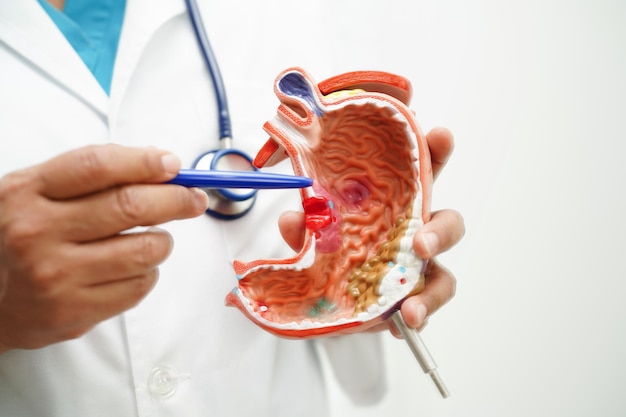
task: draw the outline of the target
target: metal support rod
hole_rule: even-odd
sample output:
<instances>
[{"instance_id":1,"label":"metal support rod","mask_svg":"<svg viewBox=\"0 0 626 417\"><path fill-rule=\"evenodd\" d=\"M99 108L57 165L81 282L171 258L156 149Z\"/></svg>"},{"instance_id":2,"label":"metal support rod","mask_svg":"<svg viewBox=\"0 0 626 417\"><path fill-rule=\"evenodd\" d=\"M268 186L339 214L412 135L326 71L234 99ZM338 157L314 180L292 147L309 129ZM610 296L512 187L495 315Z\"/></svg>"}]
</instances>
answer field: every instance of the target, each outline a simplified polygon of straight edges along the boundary
<instances>
[{"instance_id":1,"label":"metal support rod","mask_svg":"<svg viewBox=\"0 0 626 417\"><path fill-rule=\"evenodd\" d=\"M392 315L392 321L399 331L409 346L423 371L430 376L443 398L447 398L450 394L437 371L437 366L435 362L421 338L418 331L407 326L399 310Z\"/></svg>"}]
</instances>

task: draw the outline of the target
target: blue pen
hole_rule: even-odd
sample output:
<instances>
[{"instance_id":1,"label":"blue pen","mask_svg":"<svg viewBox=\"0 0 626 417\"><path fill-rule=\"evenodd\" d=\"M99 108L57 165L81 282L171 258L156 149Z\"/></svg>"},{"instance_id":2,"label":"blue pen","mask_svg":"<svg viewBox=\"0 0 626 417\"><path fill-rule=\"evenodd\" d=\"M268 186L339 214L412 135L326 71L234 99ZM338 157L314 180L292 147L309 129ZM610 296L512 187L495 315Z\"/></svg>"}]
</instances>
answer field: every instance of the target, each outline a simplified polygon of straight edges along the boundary
<instances>
[{"instance_id":1,"label":"blue pen","mask_svg":"<svg viewBox=\"0 0 626 417\"><path fill-rule=\"evenodd\" d=\"M295 188L304 188L312 185L313 181L311 178L256 171L231 171L209 170L184 169L179 171L178 175L166 183L180 185L187 187L212 188L216 189L223 188L270 189Z\"/></svg>"}]
</instances>

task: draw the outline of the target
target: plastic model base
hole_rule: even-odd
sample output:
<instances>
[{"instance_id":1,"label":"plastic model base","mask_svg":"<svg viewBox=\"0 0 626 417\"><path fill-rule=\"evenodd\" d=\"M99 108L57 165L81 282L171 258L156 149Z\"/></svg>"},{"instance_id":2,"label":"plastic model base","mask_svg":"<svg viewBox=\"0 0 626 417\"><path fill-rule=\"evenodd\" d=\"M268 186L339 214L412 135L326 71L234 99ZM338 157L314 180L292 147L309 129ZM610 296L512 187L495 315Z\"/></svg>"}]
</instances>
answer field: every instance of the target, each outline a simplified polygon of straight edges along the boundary
<instances>
[{"instance_id":1,"label":"plastic model base","mask_svg":"<svg viewBox=\"0 0 626 417\"><path fill-rule=\"evenodd\" d=\"M399 307L404 298L423 290L425 262L415 255L412 243L415 232L428 220L432 171L427 145L410 108L411 85L405 78L388 73L372 71L353 72L337 76L318 84L303 69L291 68L281 73L275 81L275 92L280 102L276 116L263 126L270 138L259 151L254 162L257 167L269 166L289 158L295 174L313 178L313 186L300 190L306 225L305 243L298 253L287 259L262 259L249 262L235 261L234 266L239 285L226 297L228 304L238 308L257 325L279 336L291 338L307 338L361 331L389 318Z\"/></svg>"}]
</instances>

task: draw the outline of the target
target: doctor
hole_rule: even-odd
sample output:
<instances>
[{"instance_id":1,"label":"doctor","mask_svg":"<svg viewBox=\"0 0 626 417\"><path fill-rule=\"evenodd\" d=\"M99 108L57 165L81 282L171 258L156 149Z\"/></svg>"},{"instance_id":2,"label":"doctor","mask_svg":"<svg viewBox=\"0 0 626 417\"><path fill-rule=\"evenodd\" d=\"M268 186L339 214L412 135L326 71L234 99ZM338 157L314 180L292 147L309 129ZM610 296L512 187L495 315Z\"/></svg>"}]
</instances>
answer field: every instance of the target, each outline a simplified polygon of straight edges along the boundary
<instances>
[{"instance_id":1,"label":"doctor","mask_svg":"<svg viewBox=\"0 0 626 417\"><path fill-rule=\"evenodd\" d=\"M213 90L182 0L78 1L19 0L0 3L0 228L0 416L328 416L317 347L323 347L343 388L359 404L378 400L384 391L384 367L378 332L316 341L281 340L253 326L237 310L223 307L223 297L234 285L230 260L285 256L290 250L276 232L279 212L282 233L292 246L298 245L301 218L291 211L298 207L297 193L290 191L263 191L249 216L227 223L202 215L209 201L202 191L161 184L212 146L217 134ZM301 45L315 45L323 35L301 29L302 21L280 19L280 10L294 11L295 3L276 1L272 5L250 2L243 17L238 5L206 4L205 15L216 45L222 44L221 63L234 109L236 145L253 154L265 139L258 128L274 111L270 88L264 89L281 69L298 63L315 74L334 75L321 55ZM402 308L408 324L417 328L454 294L454 277L433 260L425 292L408 300ZM463 236L463 220L452 210L438 212L415 239L415 251L429 259L453 246ZM444 164L452 148L452 137L446 129L434 129L428 136L436 172ZM322 5L307 4L304 11L310 20L322 19ZM236 17L246 30L235 31L226 21ZM280 40L280 47L267 47L273 39Z\"/></svg>"}]
</instances>

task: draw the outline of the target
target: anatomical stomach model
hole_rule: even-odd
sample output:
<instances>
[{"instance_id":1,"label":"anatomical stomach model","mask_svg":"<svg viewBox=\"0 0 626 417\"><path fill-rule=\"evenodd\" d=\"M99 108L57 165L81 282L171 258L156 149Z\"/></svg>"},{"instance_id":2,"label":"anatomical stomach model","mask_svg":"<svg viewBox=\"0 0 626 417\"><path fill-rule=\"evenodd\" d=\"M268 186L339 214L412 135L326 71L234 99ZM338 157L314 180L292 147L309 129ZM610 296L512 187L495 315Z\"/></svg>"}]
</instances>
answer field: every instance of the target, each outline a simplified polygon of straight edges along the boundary
<instances>
[{"instance_id":1,"label":"anatomical stomach model","mask_svg":"<svg viewBox=\"0 0 626 417\"><path fill-rule=\"evenodd\" d=\"M269 166L289 157L295 174L312 178L314 185L300 190L306 226L304 245L298 253L287 259L267 259L233 263L239 284L227 297L227 303L236 306L257 325L281 337L304 338L361 331L389 318L399 307L403 300L423 288L425 262L416 256L412 248L413 236L428 218L432 173L429 153L423 136L408 105L411 93L410 84L405 78L383 72L367 71L343 74L318 84L303 69L293 68L282 72L276 79L275 92L280 102L276 117L263 126L270 138L257 154L254 162L257 167Z\"/></svg>"}]
</instances>

